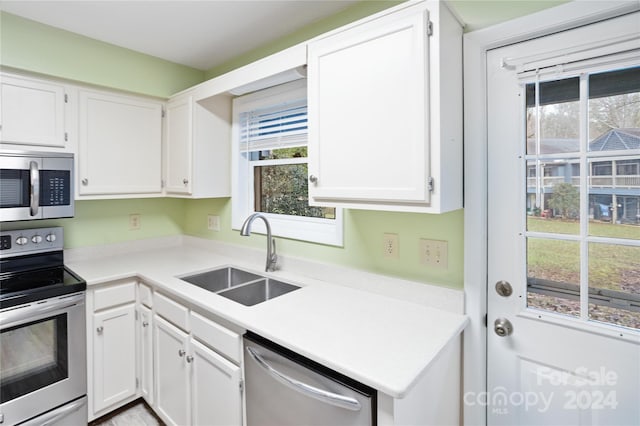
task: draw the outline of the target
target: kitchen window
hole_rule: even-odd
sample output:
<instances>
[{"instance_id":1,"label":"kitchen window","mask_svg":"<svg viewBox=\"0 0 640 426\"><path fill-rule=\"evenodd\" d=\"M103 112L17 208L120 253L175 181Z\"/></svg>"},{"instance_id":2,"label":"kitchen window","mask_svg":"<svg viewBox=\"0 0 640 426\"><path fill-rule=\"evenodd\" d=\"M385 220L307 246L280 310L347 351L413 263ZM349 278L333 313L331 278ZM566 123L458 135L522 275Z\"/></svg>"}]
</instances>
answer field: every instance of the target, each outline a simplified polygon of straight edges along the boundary
<instances>
[{"instance_id":1,"label":"kitchen window","mask_svg":"<svg viewBox=\"0 0 640 426\"><path fill-rule=\"evenodd\" d=\"M306 80L302 79L239 97L233 100L233 139L232 224L234 229L240 229L245 218L255 212L261 212L268 218L274 235L289 238L338 246L342 246L342 210L337 208L309 206L307 167L307 105ZM255 222L257 232L264 232L264 224Z\"/></svg>"}]
</instances>

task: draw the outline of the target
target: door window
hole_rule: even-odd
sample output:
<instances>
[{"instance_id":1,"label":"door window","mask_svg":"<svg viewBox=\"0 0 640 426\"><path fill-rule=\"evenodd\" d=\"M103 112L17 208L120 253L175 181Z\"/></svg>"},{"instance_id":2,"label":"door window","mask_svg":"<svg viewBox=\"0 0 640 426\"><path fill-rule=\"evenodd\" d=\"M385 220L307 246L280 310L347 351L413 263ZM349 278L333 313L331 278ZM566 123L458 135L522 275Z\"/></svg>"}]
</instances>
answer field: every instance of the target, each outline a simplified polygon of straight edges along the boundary
<instances>
[{"instance_id":1,"label":"door window","mask_svg":"<svg viewBox=\"0 0 640 426\"><path fill-rule=\"evenodd\" d=\"M579 318L584 321L593 321L640 329L640 66L602 72L588 73L545 81L538 80L524 83L524 94L526 106L524 171L526 182L527 307Z\"/></svg>"}]
</instances>

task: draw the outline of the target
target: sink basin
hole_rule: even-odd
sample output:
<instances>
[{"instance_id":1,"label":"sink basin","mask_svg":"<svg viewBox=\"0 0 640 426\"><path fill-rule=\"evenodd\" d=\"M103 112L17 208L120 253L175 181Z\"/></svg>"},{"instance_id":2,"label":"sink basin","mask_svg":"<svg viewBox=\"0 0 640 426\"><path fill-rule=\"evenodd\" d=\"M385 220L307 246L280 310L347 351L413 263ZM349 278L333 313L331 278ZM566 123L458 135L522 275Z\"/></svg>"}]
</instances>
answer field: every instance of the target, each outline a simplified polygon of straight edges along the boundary
<instances>
[{"instance_id":1,"label":"sink basin","mask_svg":"<svg viewBox=\"0 0 640 426\"><path fill-rule=\"evenodd\" d=\"M225 267L215 270L179 277L182 280L246 306L252 306L282 295L300 288L300 287L239 269L232 267Z\"/></svg>"},{"instance_id":2,"label":"sink basin","mask_svg":"<svg viewBox=\"0 0 640 426\"><path fill-rule=\"evenodd\" d=\"M219 269L182 277L180 279L212 292L218 292L229 288L238 285L264 278L258 275L231 267L227 267Z\"/></svg>"},{"instance_id":3,"label":"sink basin","mask_svg":"<svg viewBox=\"0 0 640 426\"><path fill-rule=\"evenodd\" d=\"M232 288L218 293L219 295L247 306L252 306L301 288L297 286L272 279L267 278L259 281Z\"/></svg>"}]
</instances>

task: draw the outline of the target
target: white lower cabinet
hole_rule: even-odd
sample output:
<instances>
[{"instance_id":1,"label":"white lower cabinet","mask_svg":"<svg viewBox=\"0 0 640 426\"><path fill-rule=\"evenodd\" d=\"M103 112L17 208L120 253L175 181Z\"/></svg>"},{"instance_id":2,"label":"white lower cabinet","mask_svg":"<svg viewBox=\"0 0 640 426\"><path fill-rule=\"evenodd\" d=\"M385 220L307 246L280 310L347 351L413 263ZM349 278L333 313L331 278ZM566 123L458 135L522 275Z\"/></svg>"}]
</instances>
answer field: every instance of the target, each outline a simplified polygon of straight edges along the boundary
<instances>
[{"instance_id":1,"label":"white lower cabinet","mask_svg":"<svg viewBox=\"0 0 640 426\"><path fill-rule=\"evenodd\" d=\"M151 309L141 305L139 308L138 334L139 338L139 358L140 362L139 366L140 388L141 395L151 407L154 402L154 374L153 367L154 363L153 354L154 350L153 345L153 319Z\"/></svg>"},{"instance_id":2,"label":"white lower cabinet","mask_svg":"<svg viewBox=\"0 0 640 426\"><path fill-rule=\"evenodd\" d=\"M194 312L163 295L156 295L154 304L155 312L154 320L155 374L156 395L155 410L164 422L170 425L194 425L223 426L242 425L242 374L239 355L241 342L240 335Z\"/></svg>"},{"instance_id":3,"label":"white lower cabinet","mask_svg":"<svg viewBox=\"0 0 640 426\"><path fill-rule=\"evenodd\" d=\"M88 368L89 422L141 397L167 425L243 426L241 332L232 331L233 325L223 326L195 312L164 294L160 294L148 285L128 278L92 288L87 290L88 336Z\"/></svg>"},{"instance_id":4,"label":"white lower cabinet","mask_svg":"<svg viewBox=\"0 0 640 426\"><path fill-rule=\"evenodd\" d=\"M89 420L100 416L136 398L137 394L136 310L135 301L135 281L125 280L87 291L88 322L88 343L89 347L88 366Z\"/></svg>"},{"instance_id":5,"label":"white lower cabinet","mask_svg":"<svg viewBox=\"0 0 640 426\"><path fill-rule=\"evenodd\" d=\"M156 412L167 424L178 425L190 425L190 409L189 368L186 359L189 335L163 319L155 316L155 372L157 388Z\"/></svg>"},{"instance_id":6,"label":"white lower cabinet","mask_svg":"<svg viewBox=\"0 0 640 426\"><path fill-rule=\"evenodd\" d=\"M192 421L192 425L210 425L221 426L242 424L242 396L240 390L242 376L240 367L228 361L207 347L192 339L190 343L190 352L193 356L191 373Z\"/></svg>"}]
</instances>

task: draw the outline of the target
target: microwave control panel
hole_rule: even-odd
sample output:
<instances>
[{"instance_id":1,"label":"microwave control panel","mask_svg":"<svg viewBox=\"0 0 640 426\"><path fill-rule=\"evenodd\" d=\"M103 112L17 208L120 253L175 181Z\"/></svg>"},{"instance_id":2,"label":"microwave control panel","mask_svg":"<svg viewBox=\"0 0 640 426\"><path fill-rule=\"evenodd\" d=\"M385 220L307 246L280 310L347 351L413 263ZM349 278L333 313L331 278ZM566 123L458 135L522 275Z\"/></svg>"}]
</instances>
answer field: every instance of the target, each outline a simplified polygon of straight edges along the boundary
<instances>
[{"instance_id":1,"label":"microwave control panel","mask_svg":"<svg viewBox=\"0 0 640 426\"><path fill-rule=\"evenodd\" d=\"M61 170L41 170L41 188L40 205L45 206L52 206L69 205L71 196L70 191L70 172Z\"/></svg>"}]
</instances>

